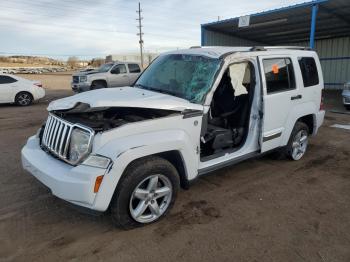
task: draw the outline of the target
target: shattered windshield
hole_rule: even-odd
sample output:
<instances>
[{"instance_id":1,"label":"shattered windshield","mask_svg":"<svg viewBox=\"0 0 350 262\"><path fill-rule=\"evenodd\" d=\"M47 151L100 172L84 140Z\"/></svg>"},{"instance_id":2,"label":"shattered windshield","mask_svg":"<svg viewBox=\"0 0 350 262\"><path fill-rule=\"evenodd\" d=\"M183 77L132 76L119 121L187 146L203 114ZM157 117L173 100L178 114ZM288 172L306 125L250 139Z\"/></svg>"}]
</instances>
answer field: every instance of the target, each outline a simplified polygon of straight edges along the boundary
<instances>
[{"instance_id":1,"label":"shattered windshield","mask_svg":"<svg viewBox=\"0 0 350 262\"><path fill-rule=\"evenodd\" d=\"M148 67L135 84L136 87L176 96L187 100L194 103L199 103L203 102L204 97L211 87L216 73L219 69L221 60L198 55L176 54L170 54L168 55L160 56Z\"/></svg>"},{"instance_id":2,"label":"shattered windshield","mask_svg":"<svg viewBox=\"0 0 350 262\"><path fill-rule=\"evenodd\" d=\"M108 64L104 64L99 67L98 71L101 72L108 72L109 70L113 65L113 63L106 63Z\"/></svg>"}]
</instances>

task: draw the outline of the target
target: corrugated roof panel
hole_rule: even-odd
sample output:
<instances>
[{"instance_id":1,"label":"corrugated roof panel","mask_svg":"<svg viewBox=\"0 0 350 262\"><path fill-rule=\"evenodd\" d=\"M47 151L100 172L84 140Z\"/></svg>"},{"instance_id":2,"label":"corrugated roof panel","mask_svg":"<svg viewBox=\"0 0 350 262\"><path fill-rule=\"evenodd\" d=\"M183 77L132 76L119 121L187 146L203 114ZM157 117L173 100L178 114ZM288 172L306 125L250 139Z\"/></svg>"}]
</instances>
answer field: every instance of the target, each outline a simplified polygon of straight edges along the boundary
<instances>
[{"instance_id":1,"label":"corrugated roof panel","mask_svg":"<svg viewBox=\"0 0 350 262\"><path fill-rule=\"evenodd\" d=\"M350 0L334 0L330 1L324 0L319 1L309 2L292 6L250 15L250 26L243 28L238 28L238 17L217 22L204 24L202 28L222 32L254 41L258 42L262 42L273 45L283 43L287 41L291 41L298 42L307 40L310 34L311 12L313 3L319 3L319 7L316 25L316 39L339 37L350 35Z\"/></svg>"}]
</instances>

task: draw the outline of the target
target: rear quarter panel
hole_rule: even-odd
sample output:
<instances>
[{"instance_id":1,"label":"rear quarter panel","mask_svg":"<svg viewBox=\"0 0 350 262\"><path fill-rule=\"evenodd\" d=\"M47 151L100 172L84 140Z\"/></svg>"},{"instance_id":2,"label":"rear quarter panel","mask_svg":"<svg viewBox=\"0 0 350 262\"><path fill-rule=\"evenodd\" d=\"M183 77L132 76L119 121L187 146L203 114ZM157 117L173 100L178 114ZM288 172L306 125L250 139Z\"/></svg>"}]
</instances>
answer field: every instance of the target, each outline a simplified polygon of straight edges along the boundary
<instances>
[{"instance_id":1,"label":"rear quarter panel","mask_svg":"<svg viewBox=\"0 0 350 262\"><path fill-rule=\"evenodd\" d=\"M296 60L299 57L314 57L318 71L319 81L318 85L306 87L304 87L302 75L301 71L300 66L295 66L295 76L299 87L299 91L303 98L300 104L296 105L291 111L287 120L285 128L285 132L283 132L282 146L287 144L291 133L297 120L302 117L308 115L312 115L314 120L315 133L312 135L315 135L318 127L322 124L324 118L317 117L319 114L320 107L322 96L322 89L324 89L324 83L321 65L318 56L316 52L301 52L301 55L296 55Z\"/></svg>"}]
</instances>

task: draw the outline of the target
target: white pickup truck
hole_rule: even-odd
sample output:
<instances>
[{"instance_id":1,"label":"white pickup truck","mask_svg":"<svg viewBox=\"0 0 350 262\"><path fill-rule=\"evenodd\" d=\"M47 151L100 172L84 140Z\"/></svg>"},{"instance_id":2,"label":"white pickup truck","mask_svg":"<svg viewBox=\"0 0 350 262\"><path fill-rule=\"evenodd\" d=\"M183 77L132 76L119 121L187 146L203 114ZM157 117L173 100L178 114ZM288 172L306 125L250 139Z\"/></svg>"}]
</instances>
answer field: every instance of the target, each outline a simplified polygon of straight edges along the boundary
<instances>
[{"instance_id":1,"label":"white pickup truck","mask_svg":"<svg viewBox=\"0 0 350 262\"><path fill-rule=\"evenodd\" d=\"M180 186L186 188L199 177L215 170L274 150L293 160L300 160L306 152L309 136L316 134L323 121L325 113L321 99L324 83L319 59L314 51L298 47L231 47L196 48L165 53L161 55L146 69L133 86L91 91L54 101L48 107L49 115L46 122L36 135L32 136L22 150L23 167L50 189L54 195L79 206L102 212L110 209L114 221L120 227L129 228L154 222L164 216L173 205Z\"/></svg>"},{"instance_id":2,"label":"white pickup truck","mask_svg":"<svg viewBox=\"0 0 350 262\"><path fill-rule=\"evenodd\" d=\"M129 86L133 84L141 73L141 68L138 63L130 62L114 62L110 63L106 63L96 70L88 70L79 72L72 75L72 79L71 86L73 91L77 93L96 89L114 87Z\"/></svg>"}]
</instances>

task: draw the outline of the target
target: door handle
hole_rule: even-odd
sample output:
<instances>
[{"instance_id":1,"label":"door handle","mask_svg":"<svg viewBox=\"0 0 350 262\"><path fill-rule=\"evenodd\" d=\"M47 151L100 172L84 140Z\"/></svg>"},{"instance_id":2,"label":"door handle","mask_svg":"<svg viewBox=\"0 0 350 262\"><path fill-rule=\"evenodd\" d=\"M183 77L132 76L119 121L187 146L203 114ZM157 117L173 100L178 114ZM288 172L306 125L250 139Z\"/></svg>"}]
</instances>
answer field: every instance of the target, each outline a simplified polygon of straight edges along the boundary
<instances>
[{"instance_id":1,"label":"door handle","mask_svg":"<svg viewBox=\"0 0 350 262\"><path fill-rule=\"evenodd\" d=\"M302 97L302 95L298 94L300 95L293 96L292 95L291 100L295 100L303 98Z\"/></svg>"},{"instance_id":2,"label":"door handle","mask_svg":"<svg viewBox=\"0 0 350 262\"><path fill-rule=\"evenodd\" d=\"M127 75L123 75L123 77L127 77Z\"/></svg>"}]
</instances>

